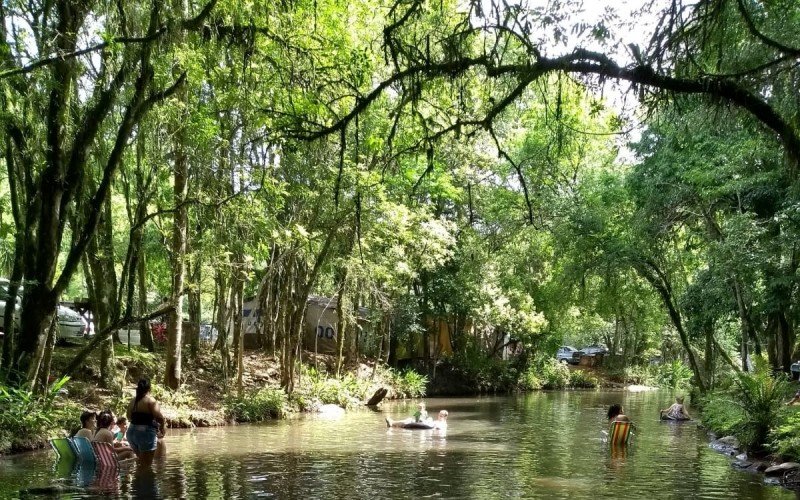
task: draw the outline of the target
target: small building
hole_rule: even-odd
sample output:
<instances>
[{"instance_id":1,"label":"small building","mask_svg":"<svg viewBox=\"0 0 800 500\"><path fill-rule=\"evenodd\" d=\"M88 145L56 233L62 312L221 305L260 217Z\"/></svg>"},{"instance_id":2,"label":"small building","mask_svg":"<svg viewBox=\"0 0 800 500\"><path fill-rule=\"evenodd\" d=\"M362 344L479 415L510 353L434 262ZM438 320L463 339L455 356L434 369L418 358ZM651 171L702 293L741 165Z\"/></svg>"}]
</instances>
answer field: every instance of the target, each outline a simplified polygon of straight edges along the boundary
<instances>
[{"instance_id":1,"label":"small building","mask_svg":"<svg viewBox=\"0 0 800 500\"><path fill-rule=\"evenodd\" d=\"M338 326L337 297L309 296L306 309L303 343L303 348L320 353L333 354L337 352L337 332ZM261 347L258 333L260 312L257 297L250 297L244 301L242 315L245 348L252 348ZM360 308L358 323L362 328L366 321L367 313L367 308Z\"/></svg>"}]
</instances>

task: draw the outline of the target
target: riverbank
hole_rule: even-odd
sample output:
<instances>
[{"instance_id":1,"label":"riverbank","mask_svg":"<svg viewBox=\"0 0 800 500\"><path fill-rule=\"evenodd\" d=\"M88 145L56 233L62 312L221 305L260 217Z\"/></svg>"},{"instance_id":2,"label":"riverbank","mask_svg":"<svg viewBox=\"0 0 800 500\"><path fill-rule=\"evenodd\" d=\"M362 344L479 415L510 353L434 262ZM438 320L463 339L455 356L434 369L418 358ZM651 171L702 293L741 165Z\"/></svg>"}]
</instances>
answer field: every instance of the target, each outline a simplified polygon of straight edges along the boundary
<instances>
[{"instance_id":1,"label":"riverbank","mask_svg":"<svg viewBox=\"0 0 800 500\"><path fill-rule=\"evenodd\" d=\"M118 415L125 414L139 378L148 377L153 383L153 392L171 428L209 427L279 418L289 418L300 413L316 411L324 405L352 408L362 405L380 389L386 389L385 399L398 399L419 397L468 396L479 394L504 394L541 390L596 389L642 391L655 389L640 382L642 378L631 378L619 373L608 373L602 368L564 365L546 357L525 367L490 359L482 365L456 365L449 361L440 361L436 366L408 364L400 371L368 359L344 367L337 378L336 357L304 351L292 394L288 395L281 389L279 360L265 352L256 350L246 351L243 359L244 367L240 390L232 370L224 370L219 353L205 346L196 357L184 356L183 385L179 391L170 391L160 384L164 363L164 353L159 349L154 353L135 347L116 345L112 371L118 378L103 381L100 372L99 352L94 352L67 383L52 396L49 408L30 406L26 401L29 397L21 392L15 404L20 406L18 414L32 414L41 420L34 425L13 422L13 431L0 432L0 455L44 447L50 437L65 435L79 427L78 417L83 410L98 411L109 409ZM80 344L60 345L54 350L51 373L61 373L81 348Z\"/></svg>"},{"instance_id":2,"label":"riverbank","mask_svg":"<svg viewBox=\"0 0 800 500\"><path fill-rule=\"evenodd\" d=\"M362 405L380 388L386 389L385 399L415 398L424 394L427 379L412 372L399 372L366 359L357 364L343 368L341 377L334 377L336 370L335 357L304 353L292 395L288 397L280 387L280 375L278 359L260 351L248 351L243 357L244 367L240 390L236 378L223 368L219 354L204 350L196 357L184 357L183 386L177 391L167 390L160 382L163 369L163 352L152 353L136 348L115 346L114 373L120 374L118 379L101 381L98 353L94 352L63 387L58 380L51 381L59 386L39 397L23 390L10 389L1 417L7 421L0 424L0 454L16 453L46 447L49 438L66 435L80 427L79 416L83 410L98 411L109 409L118 415L124 415L135 390L136 381L143 377L151 378L154 396L158 401L170 428L206 427L279 418L289 418L294 414L314 411L326 404L334 404L346 408ZM65 345L54 349L51 373L60 373L74 357L81 345Z\"/></svg>"},{"instance_id":3,"label":"riverbank","mask_svg":"<svg viewBox=\"0 0 800 500\"><path fill-rule=\"evenodd\" d=\"M772 455L759 455L751 456L742 448L738 439L731 435L718 438L714 433L708 433L711 441L709 446L716 451L733 458L731 466L738 470L749 473L762 475L766 484L778 485L791 490L800 492L800 464L783 457Z\"/></svg>"}]
</instances>

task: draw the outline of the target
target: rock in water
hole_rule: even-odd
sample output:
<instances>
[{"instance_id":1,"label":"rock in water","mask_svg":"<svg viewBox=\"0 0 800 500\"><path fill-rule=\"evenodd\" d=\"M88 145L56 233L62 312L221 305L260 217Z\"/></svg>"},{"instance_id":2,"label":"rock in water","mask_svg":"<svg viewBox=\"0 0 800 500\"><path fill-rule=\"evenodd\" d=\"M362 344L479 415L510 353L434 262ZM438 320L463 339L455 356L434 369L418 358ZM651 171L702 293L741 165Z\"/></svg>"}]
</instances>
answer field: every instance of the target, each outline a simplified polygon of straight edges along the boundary
<instances>
[{"instance_id":1,"label":"rock in water","mask_svg":"<svg viewBox=\"0 0 800 500\"><path fill-rule=\"evenodd\" d=\"M320 416L324 418L334 419L342 417L345 413L345 409L337 405L333 404L325 404L320 406L317 411Z\"/></svg>"},{"instance_id":2,"label":"rock in water","mask_svg":"<svg viewBox=\"0 0 800 500\"><path fill-rule=\"evenodd\" d=\"M768 476L779 476L784 474L789 471L800 469L800 463L792 462L785 462L768 468L763 472Z\"/></svg>"}]
</instances>

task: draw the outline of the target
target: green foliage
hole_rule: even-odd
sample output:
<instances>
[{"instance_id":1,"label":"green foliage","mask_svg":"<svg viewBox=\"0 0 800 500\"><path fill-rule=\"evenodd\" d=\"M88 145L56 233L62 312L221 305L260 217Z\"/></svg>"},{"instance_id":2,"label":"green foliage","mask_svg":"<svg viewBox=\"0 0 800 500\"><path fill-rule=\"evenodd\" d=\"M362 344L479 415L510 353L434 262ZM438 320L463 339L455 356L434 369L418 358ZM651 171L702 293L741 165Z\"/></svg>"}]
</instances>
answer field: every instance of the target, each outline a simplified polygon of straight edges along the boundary
<instances>
[{"instance_id":1,"label":"green foliage","mask_svg":"<svg viewBox=\"0 0 800 500\"><path fill-rule=\"evenodd\" d=\"M461 374L470 385L480 392L504 392L509 391L517 385L517 369L509 363L496 358L490 357L473 342L469 342L464 347L462 351L458 353L450 360L455 370Z\"/></svg>"},{"instance_id":2,"label":"green foliage","mask_svg":"<svg viewBox=\"0 0 800 500\"><path fill-rule=\"evenodd\" d=\"M395 389L398 393L403 395L408 398L416 398L425 396L428 382L428 377L413 370L409 369L399 373L397 380L398 383Z\"/></svg>"},{"instance_id":3,"label":"green foliage","mask_svg":"<svg viewBox=\"0 0 800 500\"><path fill-rule=\"evenodd\" d=\"M75 404L60 400L59 391L68 383L69 377L64 377L53 384L42 394L36 394L27 388L16 388L0 385L0 453L4 452L30 448L55 435L64 429L75 425L79 415L80 410Z\"/></svg>"},{"instance_id":4,"label":"green foliage","mask_svg":"<svg viewBox=\"0 0 800 500\"><path fill-rule=\"evenodd\" d=\"M519 389L523 391L530 391L542 389L544 383L537 368L533 366L529 366L522 374L519 380L518 385Z\"/></svg>"},{"instance_id":5,"label":"green foliage","mask_svg":"<svg viewBox=\"0 0 800 500\"><path fill-rule=\"evenodd\" d=\"M539 365L539 375L542 381L542 388L547 389L562 389L567 387L570 383L571 378L569 368L564 364L558 362L552 358L547 359Z\"/></svg>"},{"instance_id":6,"label":"green foliage","mask_svg":"<svg viewBox=\"0 0 800 500\"><path fill-rule=\"evenodd\" d=\"M744 418L743 412L740 407L731 404L731 400L728 394L724 392L716 392L706 395L702 402L701 418L704 425L715 433L720 436L733 435L739 429Z\"/></svg>"},{"instance_id":7,"label":"green foliage","mask_svg":"<svg viewBox=\"0 0 800 500\"><path fill-rule=\"evenodd\" d=\"M340 378L331 377L325 371L319 371L312 367L308 368L303 367L299 382L291 396L292 402L298 405L301 410L308 410L322 404L335 404L346 408L358 405L364 398L372 383L365 379L360 379L351 373L346 373Z\"/></svg>"},{"instance_id":8,"label":"green foliage","mask_svg":"<svg viewBox=\"0 0 800 500\"><path fill-rule=\"evenodd\" d=\"M655 378L658 385L664 387L675 389L688 387L692 374L689 367L679 360L675 360L670 363L665 363L658 366Z\"/></svg>"},{"instance_id":9,"label":"green foliage","mask_svg":"<svg viewBox=\"0 0 800 500\"><path fill-rule=\"evenodd\" d=\"M594 388L598 386L598 379L588 371L578 369L576 370L570 370L569 385L574 388Z\"/></svg>"},{"instance_id":10,"label":"green foliage","mask_svg":"<svg viewBox=\"0 0 800 500\"><path fill-rule=\"evenodd\" d=\"M194 391L186 387L174 391L160 384L152 384L152 393L154 398L163 406L168 406L177 409L191 409L196 407L197 403L197 396Z\"/></svg>"},{"instance_id":11,"label":"green foliage","mask_svg":"<svg viewBox=\"0 0 800 500\"><path fill-rule=\"evenodd\" d=\"M770 434L769 444L771 449L793 461L800 461L800 411L793 409L788 411L783 421L774 428Z\"/></svg>"},{"instance_id":12,"label":"green foliage","mask_svg":"<svg viewBox=\"0 0 800 500\"><path fill-rule=\"evenodd\" d=\"M789 384L783 376L774 377L767 370L752 373L741 373L736 376L733 386L727 391L710 394L706 399L702 413L703 422L715 432L723 434L731 433L736 436L743 445L751 449L760 450L767 444L771 430L782 424L787 409L783 403L789 391Z\"/></svg>"},{"instance_id":13,"label":"green foliage","mask_svg":"<svg viewBox=\"0 0 800 500\"><path fill-rule=\"evenodd\" d=\"M286 393L282 389L274 388L262 388L257 390L243 394L241 397L234 394L230 394L224 398L223 406L227 418L232 419L238 422L257 422L271 419L280 418L287 412L288 400Z\"/></svg>"}]
</instances>

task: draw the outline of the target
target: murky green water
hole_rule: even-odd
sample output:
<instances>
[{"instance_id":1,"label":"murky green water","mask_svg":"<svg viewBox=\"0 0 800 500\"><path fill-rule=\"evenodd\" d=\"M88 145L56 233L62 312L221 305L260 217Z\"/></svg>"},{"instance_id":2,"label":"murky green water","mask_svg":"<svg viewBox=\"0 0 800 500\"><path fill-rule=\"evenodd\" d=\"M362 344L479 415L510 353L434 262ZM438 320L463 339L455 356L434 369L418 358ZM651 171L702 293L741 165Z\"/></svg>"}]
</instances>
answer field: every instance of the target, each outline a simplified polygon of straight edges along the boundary
<instances>
[{"instance_id":1,"label":"murky green water","mask_svg":"<svg viewBox=\"0 0 800 500\"><path fill-rule=\"evenodd\" d=\"M657 421L658 407L666 407L671 399L668 393L570 392L562 393L537 393L520 397L449 399L427 399L430 414L444 407L450 411L450 427L446 436L435 435L432 431L386 430L384 416L399 418L412 412L413 402L384 404L380 412L356 411L337 421L310 417L261 425L171 432L168 436L168 456L152 475L124 469L118 477L67 478L62 484L88 485L91 491L66 495L61 498L81 498L100 495L139 498L423 498L648 498L652 499L723 498L795 498L794 494L776 487L763 485L761 477L733 470L728 458L709 449L706 435L693 424L668 424ZM0 497L16 497L20 489L48 485L53 481L53 453L48 451L0 459ZM612 452L601 440L601 430L606 428L604 411L610 403L621 401L639 428L629 448Z\"/></svg>"}]
</instances>

